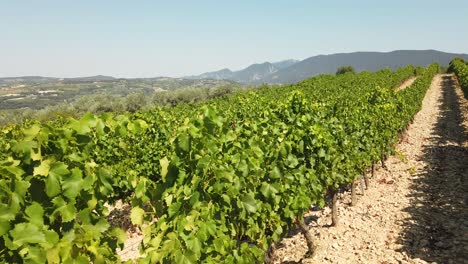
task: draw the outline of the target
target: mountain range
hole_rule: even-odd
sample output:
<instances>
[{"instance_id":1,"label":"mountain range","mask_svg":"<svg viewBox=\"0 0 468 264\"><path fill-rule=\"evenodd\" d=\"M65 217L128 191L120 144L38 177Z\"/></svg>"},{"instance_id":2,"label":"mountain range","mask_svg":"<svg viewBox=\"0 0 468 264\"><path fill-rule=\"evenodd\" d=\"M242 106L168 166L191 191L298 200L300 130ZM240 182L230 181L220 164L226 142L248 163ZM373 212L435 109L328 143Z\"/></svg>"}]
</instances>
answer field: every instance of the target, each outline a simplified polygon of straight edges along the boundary
<instances>
[{"instance_id":1,"label":"mountain range","mask_svg":"<svg viewBox=\"0 0 468 264\"><path fill-rule=\"evenodd\" d=\"M300 61L298 60L290 59L272 63L268 62L253 64L243 69L237 71L233 71L227 68L211 72L179 78L160 77L150 78L132 78L126 79L100 75L87 77L69 78L59 78L35 76L13 77L0 78L0 85L12 83L44 83L61 81L73 83L78 82L109 82L121 80L150 80L154 81L173 80L178 81L187 80L221 80L232 81L245 84L259 84L264 83L281 84L294 83L310 77L322 74L334 74L339 66L352 66L357 72L364 71L376 71L385 68L395 69L410 64L417 66L426 66L434 62L438 63L445 66L455 57L460 57L468 61L468 54L449 53L435 50L397 50L389 52L363 52L341 53L313 56Z\"/></svg>"},{"instance_id":2,"label":"mountain range","mask_svg":"<svg viewBox=\"0 0 468 264\"><path fill-rule=\"evenodd\" d=\"M339 66L352 66L357 71L376 71L385 68L395 69L410 64L417 66L426 66L434 62L444 65L448 65L453 58L458 57L468 60L468 54L464 54L448 53L435 50L398 50L390 52L364 52L342 53L327 55L321 55L310 57L301 61L293 60L287 60L274 63L267 62L260 64L253 64L244 69L237 71L232 71L228 69L224 69L217 71L204 73L200 75L183 77L193 79L226 79L247 84L270 83L275 83L280 84L297 82L307 78L321 74L334 74Z\"/></svg>"},{"instance_id":3,"label":"mountain range","mask_svg":"<svg viewBox=\"0 0 468 264\"><path fill-rule=\"evenodd\" d=\"M214 79L218 80L223 79L227 79L242 83L250 83L261 82L264 78L277 72L281 70L289 67L300 61L296 60L290 59L273 63L267 62L257 64L253 64L244 69L237 71L232 71L226 68L218 71L204 73L200 75L194 76L188 76L183 78L190 79Z\"/></svg>"}]
</instances>

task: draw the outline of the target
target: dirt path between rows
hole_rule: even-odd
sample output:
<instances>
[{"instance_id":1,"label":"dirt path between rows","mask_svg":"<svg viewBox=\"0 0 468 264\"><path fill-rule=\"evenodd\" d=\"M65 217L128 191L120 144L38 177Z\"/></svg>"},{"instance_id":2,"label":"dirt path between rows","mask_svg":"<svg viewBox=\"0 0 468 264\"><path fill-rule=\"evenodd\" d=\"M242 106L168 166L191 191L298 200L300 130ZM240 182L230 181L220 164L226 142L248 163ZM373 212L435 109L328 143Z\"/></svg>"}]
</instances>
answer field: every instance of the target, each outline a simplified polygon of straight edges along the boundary
<instances>
[{"instance_id":1,"label":"dirt path between rows","mask_svg":"<svg viewBox=\"0 0 468 264\"><path fill-rule=\"evenodd\" d=\"M387 169L378 167L375 175L370 182L370 189L365 191L365 196L359 196L359 202L355 207L350 206L350 193L340 194L339 208L340 226L330 228L331 221L330 208L310 213L305 217L317 246L316 254L311 258L304 257L307 251L305 239L298 233L282 240L275 254L276 263L378 263L382 264L399 263L468 263L468 103L463 97L460 89L455 87L453 75L436 75L424 99L422 109L417 115L397 147L397 155L392 156L386 161Z\"/></svg>"},{"instance_id":2,"label":"dirt path between rows","mask_svg":"<svg viewBox=\"0 0 468 264\"><path fill-rule=\"evenodd\" d=\"M402 90L408 87L414 83L414 81L418 78L416 77L411 77L407 79L400 84L396 89L398 91Z\"/></svg>"}]
</instances>

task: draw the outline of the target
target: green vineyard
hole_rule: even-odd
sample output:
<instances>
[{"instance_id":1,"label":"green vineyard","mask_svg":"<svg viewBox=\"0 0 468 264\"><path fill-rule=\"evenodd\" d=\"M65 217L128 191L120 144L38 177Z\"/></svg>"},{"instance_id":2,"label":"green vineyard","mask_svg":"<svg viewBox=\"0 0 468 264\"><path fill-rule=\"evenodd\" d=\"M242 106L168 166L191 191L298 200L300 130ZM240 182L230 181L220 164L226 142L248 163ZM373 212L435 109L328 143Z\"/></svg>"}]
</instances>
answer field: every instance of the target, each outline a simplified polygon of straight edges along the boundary
<instances>
[{"instance_id":1,"label":"green vineyard","mask_svg":"<svg viewBox=\"0 0 468 264\"><path fill-rule=\"evenodd\" d=\"M394 145L420 108L424 96L440 66L433 64L426 68L404 67L394 71L386 69L375 72L349 73L336 76L322 75L294 84L242 92L196 104L182 104L172 108L157 108L132 114L85 115L80 119L60 119L45 123L34 121L0 128L0 263L113 263L121 261L115 249L122 247L127 234L121 228L112 226L107 219L109 206L120 200L131 205L131 222L140 227L144 236L141 246L141 263L255 263L263 261L270 246L281 239L291 227L300 222L311 205L324 206L327 195L351 184L383 156L392 153ZM454 63L454 67L463 87L468 88L468 66ZM415 74L418 78L412 85L400 91L393 89Z\"/></svg>"},{"instance_id":2,"label":"green vineyard","mask_svg":"<svg viewBox=\"0 0 468 264\"><path fill-rule=\"evenodd\" d=\"M452 60L449 66L449 71L453 72L457 77L460 85L464 93L466 98L468 98L468 66L465 61L459 58L455 58L457 59Z\"/></svg>"}]
</instances>

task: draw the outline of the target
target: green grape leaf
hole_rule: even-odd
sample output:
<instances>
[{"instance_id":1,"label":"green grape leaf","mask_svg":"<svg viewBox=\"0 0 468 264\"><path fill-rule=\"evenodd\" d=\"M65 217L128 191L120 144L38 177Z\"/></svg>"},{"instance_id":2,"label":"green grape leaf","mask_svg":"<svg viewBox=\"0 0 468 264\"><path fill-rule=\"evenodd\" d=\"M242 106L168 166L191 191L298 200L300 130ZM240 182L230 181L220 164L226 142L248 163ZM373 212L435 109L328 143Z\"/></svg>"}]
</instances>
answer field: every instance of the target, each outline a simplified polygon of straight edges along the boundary
<instances>
[{"instance_id":1,"label":"green grape leaf","mask_svg":"<svg viewBox=\"0 0 468 264\"><path fill-rule=\"evenodd\" d=\"M261 187L260 190L264 197L265 196L267 198L273 197L278 191L274 186L265 182L263 182Z\"/></svg>"},{"instance_id":2,"label":"green grape leaf","mask_svg":"<svg viewBox=\"0 0 468 264\"><path fill-rule=\"evenodd\" d=\"M63 223L69 222L75 219L76 209L74 205L74 203L67 203L62 197L58 196L53 199L52 198L52 203L55 205L56 209L52 214L52 219L56 219L57 215L60 215Z\"/></svg>"},{"instance_id":3,"label":"green grape leaf","mask_svg":"<svg viewBox=\"0 0 468 264\"><path fill-rule=\"evenodd\" d=\"M241 200L243 205L245 209L251 213L255 213L258 208L256 201L253 194L251 193L247 194L242 195Z\"/></svg>"},{"instance_id":4,"label":"green grape leaf","mask_svg":"<svg viewBox=\"0 0 468 264\"><path fill-rule=\"evenodd\" d=\"M132 207L130 217L132 224L141 226L143 224L143 220L144 218L145 212L142 208L138 207Z\"/></svg>"},{"instance_id":5,"label":"green grape leaf","mask_svg":"<svg viewBox=\"0 0 468 264\"><path fill-rule=\"evenodd\" d=\"M167 157L163 157L165 158L160 159L161 173L162 179L164 180L166 178L168 171L169 163L169 159L168 161Z\"/></svg>"},{"instance_id":6,"label":"green grape leaf","mask_svg":"<svg viewBox=\"0 0 468 264\"><path fill-rule=\"evenodd\" d=\"M46 194L50 197L54 197L60 193L61 191L60 182L62 178L68 174L69 174L69 170L67 169L67 165L61 162L55 162L50 165L49 175L48 176L45 183L46 185Z\"/></svg>"},{"instance_id":7,"label":"green grape leaf","mask_svg":"<svg viewBox=\"0 0 468 264\"><path fill-rule=\"evenodd\" d=\"M41 232L37 226L33 224L29 223L22 223L15 225L14 229L9 232L12 238L12 244L13 246L12 250L16 249L24 245L31 244L41 244L46 242L46 238L43 232Z\"/></svg>"},{"instance_id":8,"label":"green grape leaf","mask_svg":"<svg viewBox=\"0 0 468 264\"><path fill-rule=\"evenodd\" d=\"M0 237L7 233L11 228L10 223L7 221L1 220L0 218Z\"/></svg>"},{"instance_id":9,"label":"green grape leaf","mask_svg":"<svg viewBox=\"0 0 468 264\"><path fill-rule=\"evenodd\" d=\"M32 204L28 206L25 210L27 216L28 216L30 223L31 223L39 227L41 227L44 225L43 218L44 214L44 210L42 206L38 203L37 202L33 202Z\"/></svg>"},{"instance_id":10,"label":"green grape leaf","mask_svg":"<svg viewBox=\"0 0 468 264\"><path fill-rule=\"evenodd\" d=\"M43 160L40 165L34 168L33 175L36 176L38 175L43 176L48 176L50 168L50 165L51 161L49 160Z\"/></svg>"},{"instance_id":11,"label":"green grape leaf","mask_svg":"<svg viewBox=\"0 0 468 264\"><path fill-rule=\"evenodd\" d=\"M70 176L63 179L62 181L63 195L68 198L73 199L78 196L76 195L81 191L83 183L82 175L82 171L77 168L75 168L71 170L71 174Z\"/></svg>"}]
</instances>

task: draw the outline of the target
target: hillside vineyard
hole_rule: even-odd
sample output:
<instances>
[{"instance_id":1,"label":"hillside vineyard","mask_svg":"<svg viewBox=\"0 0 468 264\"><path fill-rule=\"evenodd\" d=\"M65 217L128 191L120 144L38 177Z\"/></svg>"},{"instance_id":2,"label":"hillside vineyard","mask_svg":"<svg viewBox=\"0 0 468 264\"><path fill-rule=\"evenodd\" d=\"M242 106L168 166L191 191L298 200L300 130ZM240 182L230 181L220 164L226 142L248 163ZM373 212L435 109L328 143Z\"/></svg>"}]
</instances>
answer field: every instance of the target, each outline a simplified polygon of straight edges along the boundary
<instances>
[{"instance_id":1,"label":"hillside vineyard","mask_svg":"<svg viewBox=\"0 0 468 264\"><path fill-rule=\"evenodd\" d=\"M466 98L468 98L468 65L463 59L457 58L453 60L452 60L449 66L449 70L454 72L454 73L457 77L459 83L464 93Z\"/></svg>"},{"instance_id":2,"label":"hillside vineyard","mask_svg":"<svg viewBox=\"0 0 468 264\"><path fill-rule=\"evenodd\" d=\"M110 225L106 218L109 213L107 206L121 200L132 205L131 220L143 230L144 238L141 244L142 263L255 263L263 260L270 246L281 239L289 228L303 221L303 215L311 205L323 206L327 195L353 183L368 168L392 151L400 133L404 130L421 107L422 100L439 66L434 64L426 68L403 67L395 71L383 70L374 73L344 74L339 76L323 75L292 85L261 89L215 99L200 104L180 105L174 108L156 108L150 111L123 115L104 114L99 116L88 114L79 119L62 119L46 123L32 122L0 128L0 261L8 263L114 263L120 260L115 249L121 246L127 234L121 229ZM406 89L396 92L394 87L413 75L418 76L415 82Z\"/></svg>"}]
</instances>

